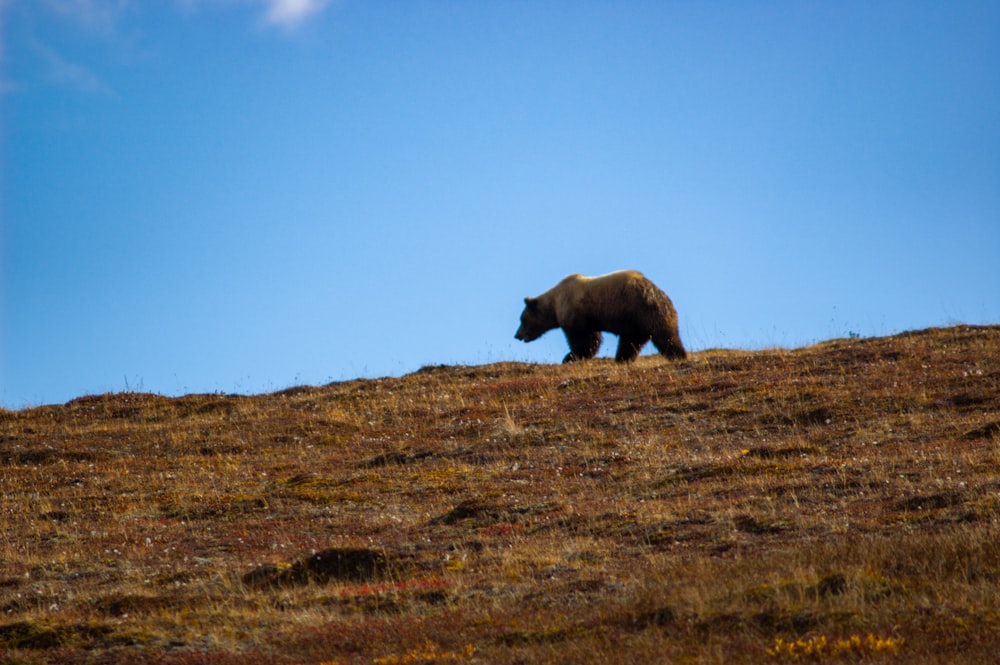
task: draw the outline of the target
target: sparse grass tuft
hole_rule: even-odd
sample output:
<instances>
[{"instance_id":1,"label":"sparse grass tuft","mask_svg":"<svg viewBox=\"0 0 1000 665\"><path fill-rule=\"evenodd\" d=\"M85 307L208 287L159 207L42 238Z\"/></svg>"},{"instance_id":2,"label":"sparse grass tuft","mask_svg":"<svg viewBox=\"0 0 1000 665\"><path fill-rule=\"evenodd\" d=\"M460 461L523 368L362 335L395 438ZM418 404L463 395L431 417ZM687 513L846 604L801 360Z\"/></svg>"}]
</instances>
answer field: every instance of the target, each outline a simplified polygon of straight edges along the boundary
<instances>
[{"instance_id":1,"label":"sparse grass tuft","mask_svg":"<svg viewBox=\"0 0 1000 665\"><path fill-rule=\"evenodd\" d=\"M811 660L818 661L846 656L861 657L896 653L903 644L903 640L890 637L881 638L869 633L866 637L855 635L842 639L830 640L824 635L791 641L786 641L781 638L776 638L774 647L766 651L767 655L782 659L797 661L802 660Z\"/></svg>"}]
</instances>

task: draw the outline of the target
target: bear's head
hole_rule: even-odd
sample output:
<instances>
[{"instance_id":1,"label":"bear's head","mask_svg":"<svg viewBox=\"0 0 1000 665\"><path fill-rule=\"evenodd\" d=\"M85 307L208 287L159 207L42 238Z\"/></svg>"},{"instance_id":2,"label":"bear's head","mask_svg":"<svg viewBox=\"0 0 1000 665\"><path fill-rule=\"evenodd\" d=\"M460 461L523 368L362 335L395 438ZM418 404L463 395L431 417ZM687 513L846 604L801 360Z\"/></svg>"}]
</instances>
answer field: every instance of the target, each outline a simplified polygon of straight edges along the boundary
<instances>
[{"instance_id":1,"label":"bear's head","mask_svg":"<svg viewBox=\"0 0 1000 665\"><path fill-rule=\"evenodd\" d=\"M553 307L539 298L525 297L525 308L520 317L520 326L515 335L516 339L526 342L531 342L550 330L559 326Z\"/></svg>"}]
</instances>

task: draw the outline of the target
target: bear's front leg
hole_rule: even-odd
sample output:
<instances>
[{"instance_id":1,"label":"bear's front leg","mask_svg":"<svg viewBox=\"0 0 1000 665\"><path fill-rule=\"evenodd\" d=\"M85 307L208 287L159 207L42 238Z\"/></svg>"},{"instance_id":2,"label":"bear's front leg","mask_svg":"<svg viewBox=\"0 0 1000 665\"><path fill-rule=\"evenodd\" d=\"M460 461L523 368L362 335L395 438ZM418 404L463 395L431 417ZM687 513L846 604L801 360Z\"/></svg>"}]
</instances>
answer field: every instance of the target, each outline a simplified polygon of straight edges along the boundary
<instances>
[{"instance_id":1,"label":"bear's front leg","mask_svg":"<svg viewBox=\"0 0 1000 665\"><path fill-rule=\"evenodd\" d=\"M600 331L588 331L582 332L572 331L565 331L570 348L570 353L563 359L563 363L565 363L593 358L597 353L602 341L602 335Z\"/></svg>"}]
</instances>

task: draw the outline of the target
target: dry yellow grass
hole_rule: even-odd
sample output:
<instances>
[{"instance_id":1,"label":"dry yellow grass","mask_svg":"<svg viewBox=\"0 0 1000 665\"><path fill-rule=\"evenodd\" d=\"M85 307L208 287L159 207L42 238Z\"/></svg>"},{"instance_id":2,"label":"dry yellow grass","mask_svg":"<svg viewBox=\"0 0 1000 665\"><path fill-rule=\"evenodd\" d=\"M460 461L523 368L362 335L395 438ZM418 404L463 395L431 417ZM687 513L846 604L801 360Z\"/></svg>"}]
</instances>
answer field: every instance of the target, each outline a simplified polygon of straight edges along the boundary
<instances>
[{"instance_id":1,"label":"dry yellow grass","mask_svg":"<svg viewBox=\"0 0 1000 665\"><path fill-rule=\"evenodd\" d=\"M433 663L820 662L993 663L1000 647L1000 327L957 327L873 339L838 340L798 350L701 352L680 363L647 356L629 367L601 361L562 366L431 367L406 377L297 388L262 396L197 395L174 399L134 393L85 397L63 405L0 413L0 661L15 663Z\"/></svg>"}]
</instances>

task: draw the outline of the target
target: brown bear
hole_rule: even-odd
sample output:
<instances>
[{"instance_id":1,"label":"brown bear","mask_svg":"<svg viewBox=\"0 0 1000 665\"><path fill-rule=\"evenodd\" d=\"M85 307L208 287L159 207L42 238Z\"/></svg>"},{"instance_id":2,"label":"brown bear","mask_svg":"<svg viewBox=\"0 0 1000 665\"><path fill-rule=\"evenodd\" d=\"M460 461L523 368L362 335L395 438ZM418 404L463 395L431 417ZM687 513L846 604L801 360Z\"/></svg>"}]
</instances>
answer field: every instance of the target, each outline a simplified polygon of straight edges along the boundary
<instances>
[{"instance_id":1,"label":"brown bear","mask_svg":"<svg viewBox=\"0 0 1000 665\"><path fill-rule=\"evenodd\" d=\"M620 362L632 361L650 339L662 355L668 358L684 358L686 353L679 336L677 314L669 297L641 273L628 270L592 277L575 274L567 276L558 285L537 297L525 297L525 306L515 338L527 342L533 341L551 329L562 327L571 349L562 362L594 358L600 346L603 331L618 335L619 342L615 358Z\"/></svg>"}]
</instances>

